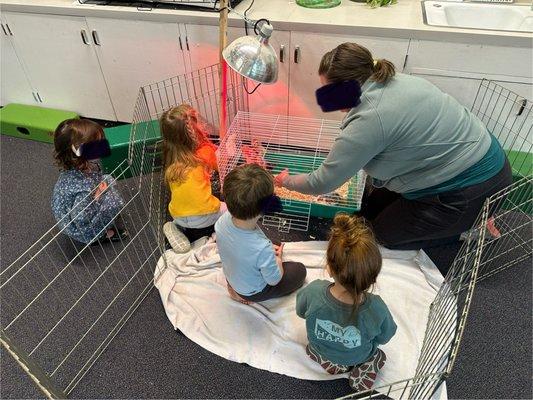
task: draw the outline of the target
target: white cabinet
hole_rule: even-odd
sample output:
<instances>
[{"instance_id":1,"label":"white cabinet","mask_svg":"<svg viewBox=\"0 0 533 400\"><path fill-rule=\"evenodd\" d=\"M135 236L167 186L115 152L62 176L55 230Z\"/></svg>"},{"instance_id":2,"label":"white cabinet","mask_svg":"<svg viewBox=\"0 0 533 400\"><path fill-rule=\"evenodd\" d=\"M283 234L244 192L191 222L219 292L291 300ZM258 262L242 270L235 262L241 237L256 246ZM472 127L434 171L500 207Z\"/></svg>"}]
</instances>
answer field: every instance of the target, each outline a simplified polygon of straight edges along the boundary
<instances>
[{"instance_id":1,"label":"white cabinet","mask_svg":"<svg viewBox=\"0 0 533 400\"><path fill-rule=\"evenodd\" d=\"M318 70L321 59L324 54L344 42L355 42L369 49L375 58L384 58L394 63L398 71L402 70L410 41L406 39L398 39L358 36L329 35L304 32L291 32L291 50L289 110L289 114L297 116L333 119L342 119L344 113L338 112L324 114L316 103L315 90L321 86L318 74Z\"/></svg>"},{"instance_id":2,"label":"white cabinet","mask_svg":"<svg viewBox=\"0 0 533 400\"><path fill-rule=\"evenodd\" d=\"M447 43L428 41L412 40L405 69L407 73L425 78L456 99L467 108L471 108L475 99L480 82L484 78L492 80L528 99L533 99L533 56L531 48L522 48L467 44L461 43Z\"/></svg>"},{"instance_id":3,"label":"white cabinet","mask_svg":"<svg viewBox=\"0 0 533 400\"><path fill-rule=\"evenodd\" d=\"M188 70L194 71L219 63L219 26L200 25L186 24L183 28L185 32L185 37L183 45L188 63ZM245 35L244 28L237 28L229 27L227 30L227 40L228 44L238 37Z\"/></svg>"},{"instance_id":4,"label":"white cabinet","mask_svg":"<svg viewBox=\"0 0 533 400\"><path fill-rule=\"evenodd\" d=\"M134 108L140 87L185 73L185 63L183 51L180 47L180 35L178 23L162 23L143 21L110 19L88 17L87 22L90 32L116 114L118 121L132 122ZM163 104L160 108L166 108L167 104Z\"/></svg>"},{"instance_id":5,"label":"white cabinet","mask_svg":"<svg viewBox=\"0 0 533 400\"><path fill-rule=\"evenodd\" d=\"M4 17L13 32L12 36L16 51L22 62L34 87L38 92L44 106L78 112L85 116L112 120L116 119L98 60L95 53L85 18L66 16L12 13L4 13Z\"/></svg>"},{"instance_id":6,"label":"white cabinet","mask_svg":"<svg viewBox=\"0 0 533 400\"><path fill-rule=\"evenodd\" d=\"M1 38L0 43L0 73L1 77L0 80L1 84L0 91L0 104L5 105L9 103L30 104L37 104L38 102L36 95L33 90L22 65L18 58L12 42L12 33L11 28L4 19L0 19L1 26L0 35Z\"/></svg>"}]
</instances>

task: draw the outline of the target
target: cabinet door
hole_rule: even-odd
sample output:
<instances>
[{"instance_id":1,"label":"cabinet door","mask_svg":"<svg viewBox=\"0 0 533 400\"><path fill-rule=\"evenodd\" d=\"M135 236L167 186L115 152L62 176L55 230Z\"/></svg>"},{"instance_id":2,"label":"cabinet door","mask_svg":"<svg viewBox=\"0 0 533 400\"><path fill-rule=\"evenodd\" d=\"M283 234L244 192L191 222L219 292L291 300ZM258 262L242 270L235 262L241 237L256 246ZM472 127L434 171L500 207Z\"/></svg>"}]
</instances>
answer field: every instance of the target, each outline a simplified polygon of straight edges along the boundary
<instances>
[{"instance_id":1,"label":"cabinet door","mask_svg":"<svg viewBox=\"0 0 533 400\"><path fill-rule=\"evenodd\" d=\"M5 21L0 20L2 27L0 31L1 40L0 41L0 49L1 53L0 62L1 83L0 98L0 104L5 105L9 103L35 104L37 100L33 97L31 85L14 49L10 34Z\"/></svg>"},{"instance_id":2,"label":"cabinet door","mask_svg":"<svg viewBox=\"0 0 533 400\"><path fill-rule=\"evenodd\" d=\"M318 74L318 70L321 59L324 54L343 42L355 42L369 49L375 58L384 58L394 63L398 71L402 71L407 53L409 43L409 39L399 39L357 36L329 35L292 31L291 36L291 58L290 75L289 114L297 116L333 119L342 119L345 114L338 112L324 114L316 103L315 90L321 86Z\"/></svg>"},{"instance_id":3,"label":"cabinet door","mask_svg":"<svg viewBox=\"0 0 533 400\"><path fill-rule=\"evenodd\" d=\"M476 76L460 76L452 71L437 73L433 71L426 73L420 71L411 74L425 79L431 82L441 90L454 98L468 109L471 109L480 84L484 76L480 74ZM524 82L516 82L512 80L508 80L504 81L496 79L492 80L526 99L533 100L533 85L525 79Z\"/></svg>"},{"instance_id":4,"label":"cabinet door","mask_svg":"<svg viewBox=\"0 0 533 400\"><path fill-rule=\"evenodd\" d=\"M36 14L4 13L4 17L13 31L13 38L16 50L28 73L30 80L40 95L44 106L62 109L77 112L85 116L112 120L116 119L109 97L104 79L90 37L86 23L84 18L78 17ZM82 37L83 30L86 35L84 41Z\"/></svg>"},{"instance_id":5,"label":"cabinet door","mask_svg":"<svg viewBox=\"0 0 533 400\"><path fill-rule=\"evenodd\" d=\"M194 71L219 63L219 26L185 24L185 31L186 33L184 47L187 52L186 58L188 58L189 70ZM229 27L227 30L227 40L228 44L237 38L245 35L244 28L239 28Z\"/></svg>"},{"instance_id":6,"label":"cabinet door","mask_svg":"<svg viewBox=\"0 0 533 400\"><path fill-rule=\"evenodd\" d=\"M533 77L533 51L531 47L524 48L520 47L483 45L478 44L452 43L417 40L412 40L409 49L409 55L406 67L406 72L411 72L416 69L460 71L466 74L471 73L482 75L498 75L512 77Z\"/></svg>"},{"instance_id":7,"label":"cabinet door","mask_svg":"<svg viewBox=\"0 0 533 400\"><path fill-rule=\"evenodd\" d=\"M92 18L86 18L91 34L91 40L95 41L95 47L117 117L121 121L131 122L133 115L134 107L140 87L185 73L185 68L183 54L179 44L180 39L179 35L178 24L172 23L160 23L144 21ZM169 104L163 104L161 108L166 108Z\"/></svg>"}]
</instances>

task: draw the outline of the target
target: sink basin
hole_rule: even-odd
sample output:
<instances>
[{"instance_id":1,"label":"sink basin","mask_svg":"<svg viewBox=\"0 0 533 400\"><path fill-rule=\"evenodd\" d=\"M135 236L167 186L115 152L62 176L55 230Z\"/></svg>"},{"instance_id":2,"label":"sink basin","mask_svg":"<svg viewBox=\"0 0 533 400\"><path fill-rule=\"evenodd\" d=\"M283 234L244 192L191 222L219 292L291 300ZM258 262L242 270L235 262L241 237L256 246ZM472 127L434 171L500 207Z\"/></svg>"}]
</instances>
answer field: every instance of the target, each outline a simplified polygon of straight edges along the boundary
<instances>
[{"instance_id":1,"label":"sink basin","mask_svg":"<svg viewBox=\"0 0 533 400\"><path fill-rule=\"evenodd\" d=\"M530 5L510 5L506 4L458 2L452 1L423 1L422 5L424 17L424 22L429 25L451 27L476 29L510 31L533 32L533 12Z\"/></svg>"}]
</instances>

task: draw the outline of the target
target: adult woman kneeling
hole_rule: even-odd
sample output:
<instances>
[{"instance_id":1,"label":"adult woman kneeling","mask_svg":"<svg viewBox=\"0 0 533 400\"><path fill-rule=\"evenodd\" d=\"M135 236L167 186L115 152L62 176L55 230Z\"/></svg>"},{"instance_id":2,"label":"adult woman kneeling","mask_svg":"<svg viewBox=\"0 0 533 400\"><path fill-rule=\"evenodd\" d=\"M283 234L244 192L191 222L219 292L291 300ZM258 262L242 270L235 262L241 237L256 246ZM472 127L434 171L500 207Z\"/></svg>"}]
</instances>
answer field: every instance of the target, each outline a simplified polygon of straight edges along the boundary
<instances>
[{"instance_id":1,"label":"adult woman kneeling","mask_svg":"<svg viewBox=\"0 0 533 400\"><path fill-rule=\"evenodd\" d=\"M384 59L375 61L367 49L354 43L344 43L323 56L319 69L320 78L323 85L346 81L357 81L361 88L360 104L344 111L348 112L341 125L341 133L336 139L328 156L318 169L311 173L290 176L284 172L276 177L276 185L307 194L324 194L334 191L362 168L371 179L372 186L368 188L363 199L361 214L370 221L378 239L384 246L395 249L418 249L457 240L461 233L471 228L486 198L512 183L511 170L505 154L496 138L491 135L479 119L454 99L424 79L397 73L392 63Z\"/></svg>"}]
</instances>

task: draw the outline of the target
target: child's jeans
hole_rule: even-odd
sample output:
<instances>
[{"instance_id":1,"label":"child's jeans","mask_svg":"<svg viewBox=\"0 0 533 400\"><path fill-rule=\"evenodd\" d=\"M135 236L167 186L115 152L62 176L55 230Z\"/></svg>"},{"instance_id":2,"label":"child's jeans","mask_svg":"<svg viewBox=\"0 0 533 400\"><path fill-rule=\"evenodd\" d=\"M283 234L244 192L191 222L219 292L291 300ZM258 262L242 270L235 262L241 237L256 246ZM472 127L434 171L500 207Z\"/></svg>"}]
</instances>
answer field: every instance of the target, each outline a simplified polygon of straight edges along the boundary
<instances>
[{"instance_id":1,"label":"child's jeans","mask_svg":"<svg viewBox=\"0 0 533 400\"><path fill-rule=\"evenodd\" d=\"M173 221L179 228L192 229L199 229L208 227L214 225L220 217L227 209L225 202L220 202L220 207L219 211L213 213L201 215L182 217L176 217Z\"/></svg>"},{"instance_id":2,"label":"child's jeans","mask_svg":"<svg viewBox=\"0 0 533 400\"><path fill-rule=\"evenodd\" d=\"M173 220L173 223L183 232L190 242L193 242L203 236L210 236L214 231L214 224L227 209L226 204L221 201L219 211L214 213L195 216L182 217L178 217Z\"/></svg>"},{"instance_id":3,"label":"child's jeans","mask_svg":"<svg viewBox=\"0 0 533 400\"><path fill-rule=\"evenodd\" d=\"M382 350L378 348L377 352L368 360L352 367L344 365L336 364L324 358L307 344L306 349L307 355L314 361L321 365L329 374L341 374L350 372L349 378L349 384L355 391L360 392L371 389L376 379L378 371L384 366L386 359L386 355Z\"/></svg>"},{"instance_id":4,"label":"child's jeans","mask_svg":"<svg viewBox=\"0 0 533 400\"><path fill-rule=\"evenodd\" d=\"M246 300L253 302L259 302L288 295L302 286L306 276L306 268L302 263L294 262L283 262L283 266L284 272L281 280L277 285L273 286L268 285L260 292L249 296L239 295L241 297Z\"/></svg>"}]
</instances>

